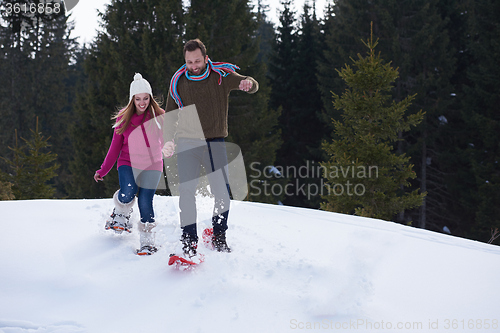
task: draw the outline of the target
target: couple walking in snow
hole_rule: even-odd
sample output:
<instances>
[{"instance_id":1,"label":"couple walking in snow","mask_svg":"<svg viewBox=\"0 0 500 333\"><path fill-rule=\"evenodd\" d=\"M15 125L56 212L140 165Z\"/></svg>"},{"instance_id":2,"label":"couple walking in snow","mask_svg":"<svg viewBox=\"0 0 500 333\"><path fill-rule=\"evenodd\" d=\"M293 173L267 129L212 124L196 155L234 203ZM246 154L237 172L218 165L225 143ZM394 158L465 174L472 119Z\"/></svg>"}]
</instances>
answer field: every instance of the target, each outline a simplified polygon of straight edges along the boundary
<instances>
[{"instance_id":1,"label":"couple walking in snow","mask_svg":"<svg viewBox=\"0 0 500 333\"><path fill-rule=\"evenodd\" d=\"M130 86L129 103L114 116L115 122L112 142L104 162L94 176L95 181L101 181L117 161L120 189L113 195L114 209L104 228L122 232L131 230L130 215L137 196L140 218L138 225L140 237L140 248L137 253L141 255L151 254L156 251L153 234L156 224L153 206L153 196L161 178L163 167L162 153L167 159L177 152L179 187L179 205L182 234L181 239L184 257L192 258L197 255L198 234L196 220L196 202L195 197L198 180L202 167L206 169L211 191L215 200L212 221L213 230L212 243L217 251L230 252L226 239L230 202L230 190L226 170L228 162L224 139L228 134L228 98L231 90L241 90L254 94L258 89L258 83L253 78L236 73L237 66L228 63L212 62L207 55L205 46L199 39L187 41L183 49L185 62L172 77L167 100L166 110L161 109L153 97L151 86L140 74L136 74ZM194 106L194 113L200 129L196 131L196 123L179 120L188 113L189 106ZM179 117L165 117L176 110Z\"/></svg>"}]
</instances>

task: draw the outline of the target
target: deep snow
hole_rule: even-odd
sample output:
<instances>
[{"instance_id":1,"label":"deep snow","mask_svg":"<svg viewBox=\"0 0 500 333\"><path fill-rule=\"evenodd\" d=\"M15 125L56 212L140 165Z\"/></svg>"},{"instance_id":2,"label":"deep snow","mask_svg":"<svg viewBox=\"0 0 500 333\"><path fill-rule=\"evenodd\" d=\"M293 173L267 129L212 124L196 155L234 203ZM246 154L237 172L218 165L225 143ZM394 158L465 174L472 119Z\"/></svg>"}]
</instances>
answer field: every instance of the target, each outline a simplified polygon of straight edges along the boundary
<instances>
[{"instance_id":1,"label":"deep snow","mask_svg":"<svg viewBox=\"0 0 500 333\"><path fill-rule=\"evenodd\" d=\"M304 331L371 332L500 332L500 287L500 247L417 229L389 222L314 210L244 202L232 202L228 242L234 251L229 254L213 252L199 245L207 260L194 271L178 271L167 265L168 255L179 248L180 230L177 209L178 198L155 196L154 206L158 223L156 241L161 247L158 253L148 257L136 256L135 251L139 241L136 227L131 234L117 235L104 229L104 222L112 208L112 199L0 201L0 332L92 332L253 332L299 332ZM212 201L208 198L199 198L199 235L210 219ZM137 206L132 219L138 221Z\"/></svg>"}]
</instances>

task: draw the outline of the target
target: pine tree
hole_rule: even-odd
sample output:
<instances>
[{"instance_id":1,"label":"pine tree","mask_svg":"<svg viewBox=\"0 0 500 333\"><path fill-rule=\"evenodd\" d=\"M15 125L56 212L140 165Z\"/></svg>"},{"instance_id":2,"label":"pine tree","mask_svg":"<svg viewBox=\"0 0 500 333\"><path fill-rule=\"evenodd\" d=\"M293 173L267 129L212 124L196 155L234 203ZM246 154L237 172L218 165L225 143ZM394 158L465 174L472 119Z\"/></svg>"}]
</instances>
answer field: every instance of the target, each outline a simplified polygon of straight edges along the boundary
<instances>
[{"instance_id":1,"label":"pine tree","mask_svg":"<svg viewBox=\"0 0 500 333\"><path fill-rule=\"evenodd\" d=\"M468 22L467 31L468 38L467 47L470 57L470 63L467 69L467 81L464 87L463 110L462 116L466 125L467 145L461 149L466 154L470 168L464 179L469 186L462 198L461 203L467 210L471 219L465 234L474 239L485 241L489 239L491 229L500 227L500 209L498 204L500 200L500 147L498 137L500 129L500 115L498 111L500 100L498 92L498 80L500 73L498 66L498 55L500 51L500 21L498 17L500 10L500 5L497 1L487 0L469 2L467 9Z\"/></svg>"},{"instance_id":2,"label":"pine tree","mask_svg":"<svg viewBox=\"0 0 500 333\"><path fill-rule=\"evenodd\" d=\"M280 22L276 32L276 40L271 52L269 69L272 89L270 99L270 106L276 109L280 107L282 108L280 119L280 127L287 126L287 120L294 104L291 99L292 79L296 54L296 41L295 14L291 9L292 1L281 1L283 8L280 14L279 20Z\"/></svg>"},{"instance_id":3,"label":"pine tree","mask_svg":"<svg viewBox=\"0 0 500 333\"><path fill-rule=\"evenodd\" d=\"M455 50L449 45L449 37L446 27L448 20L444 13L439 12L439 0L427 1L423 6L412 1L399 1L392 6L385 6L379 9L380 27L387 39L386 45L392 40L392 58L400 70L400 79L396 84L393 95L396 100L401 100L407 96L417 94L409 111L413 113L420 109L426 110L426 115L415 131L400 134L404 141L399 141L398 152L406 152L414 159L418 177L413 185L428 193L418 213L412 215L418 222L418 227L442 231L444 226L453 227L453 219L450 219L449 203L454 200L453 193L448 190L447 179L456 166L451 167L447 165L449 151L454 149L454 135L448 120L453 121L455 117L450 109L453 89L450 81L455 69ZM400 216L399 220L403 221L409 217Z\"/></svg>"},{"instance_id":4,"label":"pine tree","mask_svg":"<svg viewBox=\"0 0 500 333\"><path fill-rule=\"evenodd\" d=\"M9 182L4 181L0 181L0 200L11 200L15 199L15 197L12 191L12 188L13 184Z\"/></svg>"},{"instance_id":5,"label":"pine tree","mask_svg":"<svg viewBox=\"0 0 500 333\"><path fill-rule=\"evenodd\" d=\"M27 137L30 133L30 127L34 126L35 116L38 117L40 130L52 137L54 142L53 151L58 157L58 161L61 165L60 171L67 176L69 157L71 153L67 129L71 114L70 100L73 93L72 87L68 82L71 55L74 50L76 42L68 36L71 29L64 12L64 6L60 6L50 14L38 10L34 14L28 3L20 1L1 1L5 8L13 8L9 15L7 11L2 11L5 25L0 28L0 38L2 42L2 61L0 65L0 72L6 83L0 86L0 106L4 111L3 115L5 119L0 125L2 140L5 144L0 150L1 155L8 158L12 157L13 152L8 150L7 146L14 146L14 129L17 129L19 137ZM64 196L64 176L55 178L58 197ZM60 4L56 1L50 3L50 8ZM23 6L28 6L28 11L23 10Z\"/></svg>"},{"instance_id":6,"label":"pine tree","mask_svg":"<svg viewBox=\"0 0 500 333\"><path fill-rule=\"evenodd\" d=\"M337 111L343 110L343 122L334 120L336 139L324 145L325 151L331 159L322 165L329 193L325 196L326 202L321 205L323 209L338 212L390 220L401 211L421 205L425 194L419 194L417 190L407 193L401 191L401 186L409 187L408 179L416 178L408 157L394 152L394 143L398 141L398 133L406 131L420 122L423 116L421 112L405 117L405 113L414 96L407 97L403 101L390 103L392 85L398 77L398 71L384 62L380 55L375 55L376 42L372 37L364 44L370 49L366 58L358 54L358 59L353 61L354 69L348 65L338 72L349 88L340 96L334 94L334 106Z\"/></svg>"},{"instance_id":7,"label":"pine tree","mask_svg":"<svg viewBox=\"0 0 500 333\"><path fill-rule=\"evenodd\" d=\"M372 20L374 33L380 37L378 47L393 63L399 70L399 79L392 90L393 99L400 102L409 96L416 95L408 110L410 114L426 109L426 116L420 125L413 131L399 134L401 140L397 142L397 151L411 156L418 177L411 181L413 187L428 193L423 204L419 210L409 211L399 215L397 221L404 222L412 218L420 227L441 231L445 225L455 229L456 218L454 207L455 198L450 181L456 168L449 163L450 159L449 152L455 151L458 140L456 126L459 112L452 107L454 88L450 82L454 74L457 50L450 46L449 30L447 30L451 9L443 3L449 0L436 0L428 1L424 4L410 0L376 2L360 0L339 0L334 3L325 24L325 61L321 64L319 74L323 100L325 104L324 120L341 119L339 114L329 102L330 92L341 93L341 83L332 73L333 68L337 68L363 46L358 41L367 35L364 28Z\"/></svg>"},{"instance_id":8,"label":"pine tree","mask_svg":"<svg viewBox=\"0 0 500 333\"><path fill-rule=\"evenodd\" d=\"M0 85L0 106L3 118L0 124L0 139L3 144L0 148L0 155L9 159L13 156L11 151L6 147L15 145L15 137L13 129L17 129L19 135L27 137L30 133L29 129L34 120L34 109L28 102L32 96L30 74L31 76L31 48L27 41L28 35L25 30L21 31L21 26L26 20L15 12L13 9L14 4L19 5L20 1L8 1L2 0L0 4L2 18L0 21L0 41L2 46L0 49L1 54L0 71L2 82ZM9 15L7 7L13 8ZM3 170L7 169L8 165L2 165Z\"/></svg>"},{"instance_id":9,"label":"pine tree","mask_svg":"<svg viewBox=\"0 0 500 333\"><path fill-rule=\"evenodd\" d=\"M325 15L323 43L322 56L319 60L318 67L318 77L319 87L323 104L323 113L321 118L327 131L327 135L334 131L332 119L340 120L341 116L333 106L331 102L332 93L340 94L342 92L344 83L338 75L336 69L340 68L352 57L359 53L365 51L360 39L368 39L369 36L365 28L367 22L373 21L375 3L362 0L338 0L328 6Z\"/></svg>"},{"instance_id":10,"label":"pine tree","mask_svg":"<svg viewBox=\"0 0 500 333\"><path fill-rule=\"evenodd\" d=\"M303 11L298 22L295 17L296 13L291 10L292 1L283 1L277 33L270 59L270 67L269 76L272 87L271 105L282 110L279 122L283 140L283 144L277 154L277 165L285 170L303 170L299 176L297 172L287 172L290 184L295 190L288 193L283 202L288 205L317 208L320 204L314 201L315 196L300 190L300 188L318 187L319 178L315 177L310 166L321 160L320 143L324 136L323 125L320 119L322 106L320 91L318 86L317 71L318 60L321 56L320 39L320 27L315 10L306 3L303 7Z\"/></svg>"},{"instance_id":11,"label":"pine tree","mask_svg":"<svg viewBox=\"0 0 500 333\"><path fill-rule=\"evenodd\" d=\"M315 151L318 148L323 137L322 125L319 119L321 112L322 106L318 80L317 76L318 72L317 66L321 58L320 35L320 26L316 14L316 9L309 6L307 1L303 7L300 23L297 33L296 44L297 53L293 73L293 81L296 86L294 89L296 102L296 108L297 114L293 118L293 129L298 141L295 150L298 159L316 159L320 156L319 152Z\"/></svg>"},{"instance_id":12,"label":"pine tree","mask_svg":"<svg viewBox=\"0 0 500 333\"><path fill-rule=\"evenodd\" d=\"M17 200L53 198L55 193L55 188L48 182L57 176L56 170L59 168L59 164L55 163L58 155L46 150L49 147L48 138L45 140L38 128L38 122L37 120L36 130L31 130L32 134L30 140L22 138L25 144L24 146L18 146L17 139L15 148L10 148L14 153L13 159L7 161L11 168L11 172L7 179L13 184L12 188L12 192Z\"/></svg>"},{"instance_id":13,"label":"pine tree","mask_svg":"<svg viewBox=\"0 0 500 333\"><path fill-rule=\"evenodd\" d=\"M467 44L470 36L467 27L467 19L473 12L467 5L468 0L439 0L439 11L442 17L447 19L447 25L443 30L448 32L450 40L448 49L455 50L451 55L455 62L455 70L449 81L453 88L451 95L451 102L448 107L445 118L441 118L444 122L438 126L440 133L440 156L439 161L444 179L444 185L441 184L441 189L445 190L446 198L433 212L440 212L439 220L455 235L463 237L470 237L471 221L474 221L477 207L476 196L471 189L475 188L475 179L471 175L471 163L467 153L470 142L470 122L466 116L468 108L463 105L467 95L464 90L470 82L467 77L468 68L474 63L471 52L475 48L470 48ZM436 219L432 219L431 224L436 224Z\"/></svg>"},{"instance_id":14,"label":"pine tree","mask_svg":"<svg viewBox=\"0 0 500 333\"><path fill-rule=\"evenodd\" d=\"M59 167L58 172L58 177L54 179L58 197L67 197L65 185L69 177L69 162L73 153L70 141L70 135L67 125L73 123L71 101L75 93L75 86L70 82L71 68L77 44L75 40L69 37L72 26L68 25L68 17L62 15L49 21L43 23L39 37L39 45L34 55L32 66L31 84L33 91L33 98L32 105L39 121L40 129L52 138L53 145L51 149L58 158Z\"/></svg>"},{"instance_id":15,"label":"pine tree","mask_svg":"<svg viewBox=\"0 0 500 333\"><path fill-rule=\"evenodd\" d=\"M269 21L267 13L269 10L269 6L262 4L262 0L258 0L257 17L256 17L258 25L257 34L258 39L259 37L259 53L257 57L257 62L261 62L265 64L268 70L269 68L269 57L273 43L275 39L275 32L273 23Z\"/></svg>"},{"instance_id":16,"label":"pine tree","mask_svg":"<svg viewBox=\"0 0 500 333\"><path fill-rule=\"evenodd\" d=\"M291 10L292 0L280 2L283 8L279 17L279 24L276 30L275 38L271 46L271 52L268 56L269 62L269 69L267 74L271 89L269 103L270 107L278 111L280 115L278 119L278 127L283 143L277 152L276 165L282 169L286 165L282 158L283 152L293 154L293 151L285 149L290 146L286 141L289 137L289 133L287 129L289 126L289 118L293 108L292 92L293 86L292 79L294 67L296 47L295 42L296 24L295 13ZM286 174L282 174L277 178L272 178L268 186L276 186L281 189L291 181ZM288 200L290 196L285 197L283 191L279 191L275 199L280 202Z\"/></svg>"}]
</instances>

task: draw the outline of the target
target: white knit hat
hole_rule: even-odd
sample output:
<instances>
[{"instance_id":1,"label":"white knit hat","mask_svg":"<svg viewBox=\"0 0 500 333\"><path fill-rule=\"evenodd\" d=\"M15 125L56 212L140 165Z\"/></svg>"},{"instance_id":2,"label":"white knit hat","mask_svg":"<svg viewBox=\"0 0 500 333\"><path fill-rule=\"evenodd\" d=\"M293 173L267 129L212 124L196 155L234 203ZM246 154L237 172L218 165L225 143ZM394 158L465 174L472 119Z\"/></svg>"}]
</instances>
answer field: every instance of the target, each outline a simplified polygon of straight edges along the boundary
<instances>
[{"instance_id":1,"label":"white knit hat","mask_svg":"<svg viewBox=\"0 0 500 333\"><path fill-rule=\"evenodd\" d=\"M134 80L130 85L130 96L129 100L132 100L133 96L137 94L144 93L149 93L152 97L152 90L150 85L148 81L144 79L140 73L136 73L134 76Z\"/></svg>"}]
</instances>

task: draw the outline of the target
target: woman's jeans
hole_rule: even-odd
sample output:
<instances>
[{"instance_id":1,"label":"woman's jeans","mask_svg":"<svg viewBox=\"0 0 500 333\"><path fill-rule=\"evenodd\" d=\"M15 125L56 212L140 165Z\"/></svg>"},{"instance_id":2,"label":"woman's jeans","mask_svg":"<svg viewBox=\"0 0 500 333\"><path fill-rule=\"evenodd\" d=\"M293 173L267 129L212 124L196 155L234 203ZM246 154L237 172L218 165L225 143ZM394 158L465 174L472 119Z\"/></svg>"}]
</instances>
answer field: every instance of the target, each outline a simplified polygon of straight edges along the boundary
<instances>
[{"instance_id":1,"label":"woman's jeans","mask_svg":"<svg viewBox=\"0 0 500 333\"><path fill-rule=\"evenodd\" d=\"M142 222L146 223L147 222L153 223L155 221L153 207L153 198L161 176L161 171L149 170L144 171L133 169L131 166L123 165L118 168L120 191L118 197L119 201L125 204L131 202L137 193L138 201L138 205Z\"/></svg>"}]
</instances>

